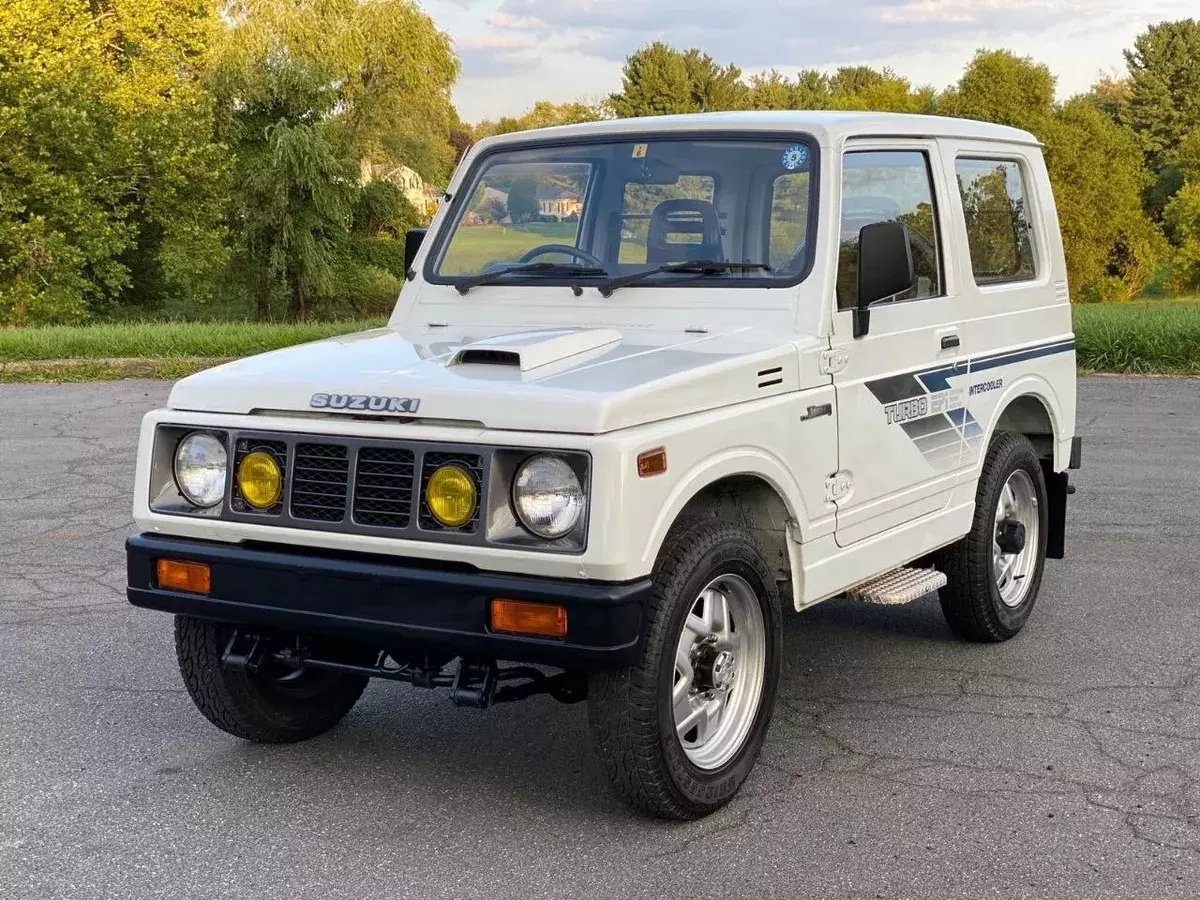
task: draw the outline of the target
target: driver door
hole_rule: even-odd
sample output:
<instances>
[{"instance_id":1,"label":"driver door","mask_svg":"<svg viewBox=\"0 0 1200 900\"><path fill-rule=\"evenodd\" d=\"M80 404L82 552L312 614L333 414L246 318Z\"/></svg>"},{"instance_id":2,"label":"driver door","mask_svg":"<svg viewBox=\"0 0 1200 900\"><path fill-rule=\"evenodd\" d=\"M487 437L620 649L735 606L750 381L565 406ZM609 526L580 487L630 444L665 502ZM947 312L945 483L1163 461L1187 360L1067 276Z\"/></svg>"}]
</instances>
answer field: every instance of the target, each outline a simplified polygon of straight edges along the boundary
<instances>
[{"instance_id":1,"label":"driver door","mask_svg":"<svg viewBox=\"0 0 1200 900\"><path fill-rule=\"evenodd\" d=\"M960 341L961 299L948 285L945 183L936 142L919 140L850 142L842 157L841 225L832 350L847 359L845 367L833 375L838 401L839 484L843 489L837 499L836 541L846 547L947 507L951 499L962 456L961 412L963 404L962 380L967 372L965 350ZM917 280L910 290L872 305L868 333L855 339L851 311L856 303L858 234L863 226L889 220L907 224Z\"/></svg>"}]
</instances>

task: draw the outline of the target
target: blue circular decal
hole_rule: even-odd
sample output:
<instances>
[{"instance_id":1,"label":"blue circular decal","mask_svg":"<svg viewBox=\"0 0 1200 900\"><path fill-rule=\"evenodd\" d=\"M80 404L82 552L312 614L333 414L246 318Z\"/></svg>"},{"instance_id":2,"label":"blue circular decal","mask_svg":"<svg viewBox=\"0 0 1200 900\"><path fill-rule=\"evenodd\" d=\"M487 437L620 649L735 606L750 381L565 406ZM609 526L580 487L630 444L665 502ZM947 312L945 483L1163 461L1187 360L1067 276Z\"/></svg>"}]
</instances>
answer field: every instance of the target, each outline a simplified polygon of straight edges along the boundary
<instances>
[{"instance_id":1,"label":"blue circular decal","mask_svg":"<svg viewBox=\"0 0 1200 900\"><path fill-rule=\"evenodd\" d=\"M790 171L800 168L806 163L808 156L808 149L803 145L793 145L783 153L781 162L784 168Z\"/></svg>"}]
</instances>

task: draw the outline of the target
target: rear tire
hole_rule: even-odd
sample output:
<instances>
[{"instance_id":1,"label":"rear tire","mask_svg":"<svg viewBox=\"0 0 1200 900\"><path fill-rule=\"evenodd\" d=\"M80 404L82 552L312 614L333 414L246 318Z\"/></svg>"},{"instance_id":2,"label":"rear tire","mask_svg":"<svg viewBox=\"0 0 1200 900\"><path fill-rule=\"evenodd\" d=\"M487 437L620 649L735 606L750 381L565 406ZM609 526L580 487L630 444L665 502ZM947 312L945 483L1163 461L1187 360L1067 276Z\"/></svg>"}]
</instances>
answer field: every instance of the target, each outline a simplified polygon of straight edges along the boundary
<instances>
[{"instance_id":1,"label":"rear tire","mask_svg":"<svg viewBox=\"0 0 1200 900\"><path fill-rule=\"evenodd\" d=\"M1048 531L1048 502L1042 466L1027 436L1014 433L1000 433L992 441L979 478L972 529L966 536L938 553L937 566L947 577L949 583L939 593L943 613L953 632L964 639L981 642L1000 642L1015 636L1025 625L1036 601L1044 569ZM1017 538L1012 522L1019 522L1021 538Z\"/></svg>"},{"instance_id":2,"label":"rear tire","mask_svg":"<svg viewBox=\"0 0 1200 900\"><path fill-rule=\"evenodd\" d=\"M183 616L175 616L175 644L180 671L187 689L196 707L212 724L233 735L254 742L272 744L297 742L319 735L336 725L352 708L361 695L369 679L364 676L317 670L262 672L235 671L221 667L221 656L233 631L231 626Z\"/></svg>"},{"instance_id":3,"label":"rear tire","mask_svg":"<svg viewBox=\"0 0 1200 900\"><path fill-rule=\"evenodd\" d=\"M626 668L594 674L589 681L589 719L597 750L617 795L638 811L670 819L693 820L719 809L733 797L751 771L763 745L773 708L781 667L780 601L773 573L757 544L745 529L718 521L707 520L679 525L669 535L656 564L648 628L642 661Z\"/></svg>"}]
</instances>

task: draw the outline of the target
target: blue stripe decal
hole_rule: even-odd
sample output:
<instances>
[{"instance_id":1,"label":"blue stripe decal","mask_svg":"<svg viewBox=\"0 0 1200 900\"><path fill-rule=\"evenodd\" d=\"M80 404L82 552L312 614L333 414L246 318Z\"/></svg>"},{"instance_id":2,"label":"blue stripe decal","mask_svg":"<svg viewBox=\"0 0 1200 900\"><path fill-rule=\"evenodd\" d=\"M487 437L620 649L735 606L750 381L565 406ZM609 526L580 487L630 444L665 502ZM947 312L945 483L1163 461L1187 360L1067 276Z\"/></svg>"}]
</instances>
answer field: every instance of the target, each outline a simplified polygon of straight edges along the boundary
<instances>
[{"instance_id":1,"label":"blue stripe decal","mask_svg":"<svg viewBox=\"0 0 1200 900\"><path fill-rule=\"evenodd\" d=\"M1075 350L1075 339L1069 339L1041 346L986 356L956 365L941 366L925 371L919 371L914 374L931 393L948 390L950 378L968 374L968 369L972 373Z\"/></svg>"},{"instance_id":2,"label":"blue stripe decal","mask_svg":"<svg viewBox=\"0 0 1200 900\"><path fill-rule=\"evenodd\" d=\"M994 356L971 360L969 369L972 373L1042 357L1075 350L1075 344L1074 339L1053 344Z\"/></svg>"}]
</instances>

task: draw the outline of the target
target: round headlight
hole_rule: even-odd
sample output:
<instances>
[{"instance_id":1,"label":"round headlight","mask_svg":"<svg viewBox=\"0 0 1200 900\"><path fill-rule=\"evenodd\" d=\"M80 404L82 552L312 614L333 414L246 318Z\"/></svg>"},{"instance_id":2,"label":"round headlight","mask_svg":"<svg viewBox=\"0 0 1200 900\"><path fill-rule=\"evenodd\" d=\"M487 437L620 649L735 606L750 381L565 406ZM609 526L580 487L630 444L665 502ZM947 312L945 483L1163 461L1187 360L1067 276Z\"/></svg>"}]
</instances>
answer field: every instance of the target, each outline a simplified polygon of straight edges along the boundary
<instances>
[{"instance_id":1,"label":"round headlight","mask_svg":"<svg viewBox=\"0 0 1200 900\"><path fill-rule=\"evenodd\" d=\"M261 450L257 450L247 454L238 465L237 474L237 484L242 497L248 504L256 509L263 510L269 509L277 503L282 493L282 475L278 462L270 453Z\"/></svg>"},{"instance_id":2,"label":"round headlight","mask_svg":"<svg viewBox=\"0 0 1200 900\"><path fill-rule=\"evenodd\" d=\"M227 473L227 454L223 443L213 435L195 431L182 439L176 448L173 467L176 484L185 498L196 507L208 508L220 503L224 496Z\"/></svg>"},{"instance_id":3,"label":"round headlight","mask_svg":"<svg viewBox=\"0 0 1200 900\"><path fill-rule=\"evenodd\" d=\"M474 515L477 502L477 494L474 481L468 472L458 465L443 465L431 474L426 487L426 503L433 516L444 526L455 528L466 524Z\"/></svg>"},{"instance_id":4,"label":"round headlight","mask_svg":"<svg viewBox=\"0 0 1200 900\"><path fill-rule=\"evenodd\" d=\"M577 525L583 513L585 503L582 487L573 469L561 458L543 454L531 458L520 467L513 482L513 503L520 521L534 534L546 539L557 539L571 532Z\"/></svg>"}]
</instances>

